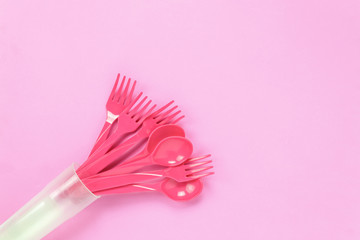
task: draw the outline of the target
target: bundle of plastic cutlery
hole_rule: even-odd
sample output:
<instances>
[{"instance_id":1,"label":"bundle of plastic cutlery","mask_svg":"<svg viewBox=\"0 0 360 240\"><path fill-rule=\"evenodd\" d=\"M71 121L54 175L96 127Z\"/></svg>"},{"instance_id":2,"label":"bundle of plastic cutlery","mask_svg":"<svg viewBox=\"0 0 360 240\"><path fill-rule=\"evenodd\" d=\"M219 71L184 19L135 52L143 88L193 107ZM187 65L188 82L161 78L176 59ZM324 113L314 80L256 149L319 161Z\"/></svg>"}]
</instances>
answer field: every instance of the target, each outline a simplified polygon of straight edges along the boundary
<instances>
[{"instance_id":1,"label":"bundle of plastic cutlery","mask_svg":"<svg viewBox=\"0 0 360 240\"><path fill-rule=\"evenodd\" d=\"M177 201L184 201L192 199L201 193L203 187L201 179L214 173L210 171L212 167L208 155L193 157L193 144L185 136L185 131L177 123L184 117L172 101L161 107L154 104L142 92L135 94L136 81L123 77L121 78L119 73L106 105L107 114L105 123L94 145L88 158L80 167L76 168L74 164L63 172L51 182L38 194L4 223L0 227L0 240L33 240L40 239L67 220L104 195L157 191L163 193L170 198Z\"/></svg>"}]
</instances>

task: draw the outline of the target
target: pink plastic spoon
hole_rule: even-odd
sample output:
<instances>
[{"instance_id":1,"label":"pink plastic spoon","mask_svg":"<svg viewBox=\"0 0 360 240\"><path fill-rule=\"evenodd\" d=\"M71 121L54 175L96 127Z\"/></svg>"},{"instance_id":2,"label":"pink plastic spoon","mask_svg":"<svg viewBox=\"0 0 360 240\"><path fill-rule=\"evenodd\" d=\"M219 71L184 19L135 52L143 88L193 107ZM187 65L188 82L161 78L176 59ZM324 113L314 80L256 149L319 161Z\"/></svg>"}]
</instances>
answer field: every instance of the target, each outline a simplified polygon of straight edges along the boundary
<instances>
[{"instance_id":1,"label":"pink plastic spoon","mask_svg":"<svg viewBox=\"0 0 360 240\"><path fill-rule=\"evenodd\" d=\"M175 181L171 179L164 179L163 181L152 183L148 183L140 185L129 185L121 187L103 190L94 192L95 195L105 195L125 193L138 192L156 191L161 192L168 196L170 198L176 201L185 201L190 200L199 195L202 191L203 185L200 179L197 179L192 181L180 183Z\"/></svg>"},{"instance_id":2,"label":"pink plastic spoon","mask_svg":"<svg viewBox=\"0 0 360 240\"><path fill-rule=\"evenodd\" d=\"M188 159L191 155L193 151L193 146L191 142L187 139L183 137L167 137L159 142L154 149L149 149L150 154L144 157L140 158L136 155L133 159L135 160L123 165L120 165L105 172L99 174L96 176L108 176L129 173L140 168L154 164L169 167L171 167L179 165Z\"/></svg>"},{"instance_id":3,"label":"pink plastic spoon","mask_svg":"<svg viewBox=\"0 0 360 240\"><path fill-rule=\"evenodd\" d=\"M134 160L146 157L153 151L160 141L168 137L172 136L176 136L185 137L185 132L180 126L176 125L168 124L170 125L164 125L157 128L152 132L145 147L142 152L138 154ZM124 152L121 145L102 157L91 163L86 166L78 172L78 175L83 178L96 174L105 168L114 161L121 156ZM124 161L121 165L128 162L132 159L130 158Z\"/></svg>"}]
</instances>

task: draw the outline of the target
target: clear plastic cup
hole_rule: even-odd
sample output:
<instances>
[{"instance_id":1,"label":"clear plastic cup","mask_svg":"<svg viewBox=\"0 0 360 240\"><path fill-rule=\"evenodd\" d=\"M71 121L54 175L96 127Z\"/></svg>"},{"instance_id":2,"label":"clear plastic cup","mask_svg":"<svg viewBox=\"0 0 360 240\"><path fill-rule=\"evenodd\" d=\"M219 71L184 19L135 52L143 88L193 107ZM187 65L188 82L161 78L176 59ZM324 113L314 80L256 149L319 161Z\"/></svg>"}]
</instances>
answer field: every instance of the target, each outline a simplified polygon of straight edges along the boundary
<instances>
[{"instance_id":1,"label":"clear plastic cup","mask_svg":"<svg viewBox=\"0 0 360 240\"><path fill-rule=\"evenodd\" d=\"M99 198L99 197L93 194L81 181L76 173L74 164L73 164L52 181L38 194L12 216L4 223L0 227L0 240L34 240L41 239L64 222L74 216Z\"/></svg>"}]
</instances>

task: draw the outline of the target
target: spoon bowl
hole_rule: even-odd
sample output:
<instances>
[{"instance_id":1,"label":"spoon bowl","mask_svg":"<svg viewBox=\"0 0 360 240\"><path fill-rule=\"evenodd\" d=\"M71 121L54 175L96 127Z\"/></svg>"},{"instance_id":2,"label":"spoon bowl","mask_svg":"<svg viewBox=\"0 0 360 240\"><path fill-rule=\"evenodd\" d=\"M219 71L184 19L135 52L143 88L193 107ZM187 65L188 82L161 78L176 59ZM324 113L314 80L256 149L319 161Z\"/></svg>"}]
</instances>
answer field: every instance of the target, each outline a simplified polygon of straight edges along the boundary
<instances>
[{"instance_id":1,"label":"spoon bowl","mask_svg":"<svg viewBox=\"0 0 360 240\"><path fill-rule=\"evenodd\" d=\"M151 154L159 144L161 141L168 137L175 136L181 137L185 137L185 131L180 126L172 124L167 124L169 125L164 125L160 126L153 131L150 135L146 144L146 145L142 151L137 155L132 158L127 159L122 162L121 165L124 165L135 161Z\"/></svg>"},{"instance_id":2,"label":"spoon bowl","mask_svg":"<svg viewBox=\"0 0 360 240\"><path fill-rule=\"evenodd\" d=\"M193 151L193 146L191 142L187 139L183 137L173 136L172 137L168 137L159 142L153 152L151 153L152 163L168 167L176 166L182 163L190 157Z\"/></svg>"},{"instance_id":3,"label":"spoon bowl","mask_svg":"<svg viewBox=\"0 0 360 240\"><path fill-rule=\"evenodd\" d=\"M128 173L151 164L157 164L163 166L175 166L180 164L186 160L191 156L193 149L192 143L184 137L185 133L181 127L174 125L164 125L152 135L143 151L137 155L131 158L125 160L117 166L104 172L98 174L97 176L109 176L111 175ZM92 172L99 172L99 169L104 169L100 164L104 165L113 160L109 156L106 163L103 159L97 167L98 168L93 167L94 171ZM176 134L181 136L171 136L165 137L170 134L174 135ZM164 137L164 139L160 138Z\"/></svg>"},{"instance_id":4,"label":"spoon bowl","mask_svg":"<svg viewBox=\"0 0 360 240\"><path fill-rule=\"evenodd\" d=\"M180 126L172 124L167 124L169 125L164 125L160 126L153 131L149 137L147 145L145 149L146 149L148 153L153 152L156 147L159 143L159 142L168 137L172 136L176 136L185 137L185 131Z\"/></svg>"},{"instance_id":5,"label":"spoon bowl","mask_svg":"<svg viewBox=\"0 0 360 240\"><path fill-rule=\"evenodd\" d=\"M181 183L171 179L167 179L162 182L161 187L161 191L165 194L170 198L176 201L186 201L191 199L197 196L202 192L203 186L203 185L200 179L192 180L194 181L183 182Z\"/></svg>"},{"instance_id":6,"label":"spoon bowl","mask_svg":"<svg viewBox=\"0 0 360 240\"><path fill-rule=\"evenodd\" d=\"M118 187L102 189L94 192L94 194L99 195L105 195L125 193L138 192L149 192L154 191L161 192L167 196L171 199L177 201L187 201L192 199L199 195L202 191L203 187L202 181L199 179L181 183L171 179L167 178L159 182L146 183L140 184L142 185L136 184L132 184Z\"/></svg>"}]
</instances>

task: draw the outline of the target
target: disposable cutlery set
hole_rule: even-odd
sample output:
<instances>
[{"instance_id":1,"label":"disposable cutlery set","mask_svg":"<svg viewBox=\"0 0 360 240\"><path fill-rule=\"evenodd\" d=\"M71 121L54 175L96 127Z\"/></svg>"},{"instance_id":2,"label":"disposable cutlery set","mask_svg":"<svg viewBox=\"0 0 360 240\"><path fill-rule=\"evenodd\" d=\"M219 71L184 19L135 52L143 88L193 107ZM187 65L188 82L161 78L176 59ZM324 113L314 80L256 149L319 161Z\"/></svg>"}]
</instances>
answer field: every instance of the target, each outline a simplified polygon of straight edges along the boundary
<instances>
[{"instance_id":1,"label":"disposable cutlery set","mask_svg":"<svg viewBox=\"0 0 360 240\"><path fill-rule=\"evenodd\" d=\"M71 166L51 182L37 195L2 225L0 227L0 240L27 239L31 240L40 239L68 219L75 215L103 195L121 194L137 192L149 192L154 191L161 192L170 198L177 201L184 201L189 200L199 195L203 189L202 178L212 174L210 155L192 157L193 145L190 140L185 137L185 131L177 123L184 117L172 101L159 108L143 93L135 94L136 81L123 77L121 78L119 73L106 105L107 114L105 123L95 143L87 160L79 167Z\"/></svg>"}]
</instances>

